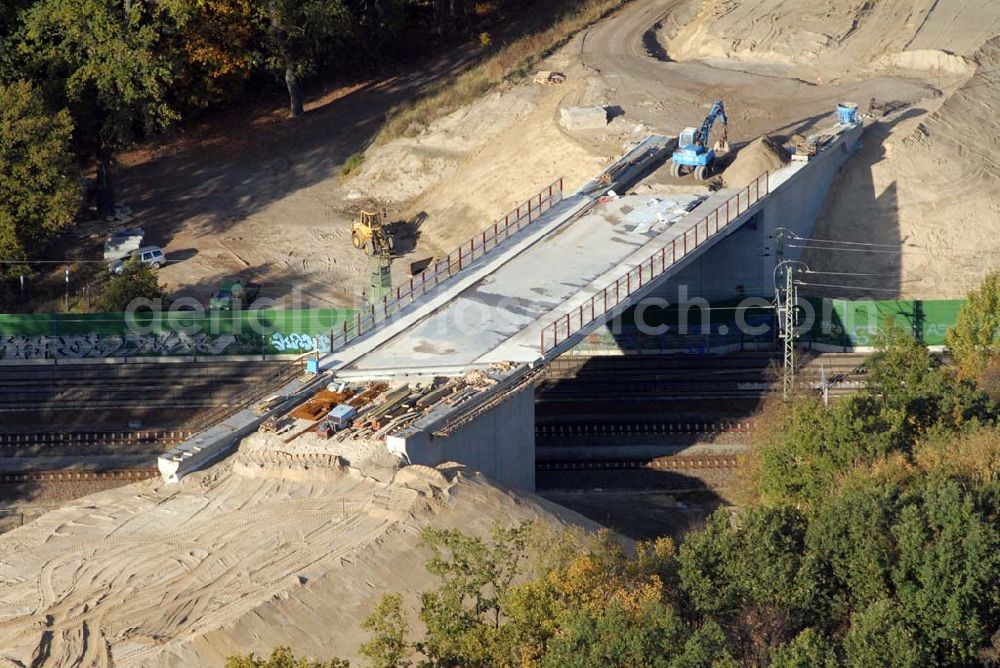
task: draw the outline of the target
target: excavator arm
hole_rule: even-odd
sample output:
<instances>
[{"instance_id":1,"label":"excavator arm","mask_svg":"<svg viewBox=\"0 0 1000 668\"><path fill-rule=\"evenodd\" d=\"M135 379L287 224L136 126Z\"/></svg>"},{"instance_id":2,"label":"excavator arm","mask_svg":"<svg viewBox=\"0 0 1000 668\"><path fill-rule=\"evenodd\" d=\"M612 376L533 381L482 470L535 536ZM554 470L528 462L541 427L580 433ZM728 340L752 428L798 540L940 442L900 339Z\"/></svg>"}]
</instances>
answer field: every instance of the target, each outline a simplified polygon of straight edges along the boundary
<instances>
[{"instance_id":1,"label":"excavator arm","mask_svg":"<svg viewBox=\"0 0 1000 668\"><path fill-rule=\"evenodd\" d=\"M714 103L709 114L705 119L695 138L696 143L701 146L707 146L708 139L713 125L717 119L721 119L723 134L722 143L728 144L728 120L723 101L719 100Z\"/></svg>"}]
</instances>

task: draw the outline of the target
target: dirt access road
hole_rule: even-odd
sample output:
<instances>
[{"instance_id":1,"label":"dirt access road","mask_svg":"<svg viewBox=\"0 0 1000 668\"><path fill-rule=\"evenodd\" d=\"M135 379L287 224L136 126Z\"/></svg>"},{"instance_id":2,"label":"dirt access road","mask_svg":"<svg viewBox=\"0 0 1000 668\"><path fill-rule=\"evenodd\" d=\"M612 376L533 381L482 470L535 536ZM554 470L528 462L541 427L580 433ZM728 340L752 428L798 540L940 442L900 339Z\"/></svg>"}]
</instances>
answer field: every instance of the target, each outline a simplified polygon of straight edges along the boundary
<instances>
[{"instance_id":1,"label":"dirt access road","mask_svg":"<svg viewBox=\"0 0 1000 668\"><path fill-rule=\"evenodd\" d=\"M936 94L929 84L913 77L879 76L866 79L818 83L780 74L772 67L756 66L751 70L747 63L722 67L705 62L673 60L664 43L666 25L678 22L677 12L689 13L690 0L636 0L615 17L588 31L581 40L579 53L583 64L595 73L605 89L605 97L622 107L627 117L674 136L686 125L699 125L715 100L724 99L728 108L730 140L740 145L766 133L786 136L807 131L832 120L837 102L849 100L865 103L872 98L914 101Z\"/></svg>"}]
</instances>

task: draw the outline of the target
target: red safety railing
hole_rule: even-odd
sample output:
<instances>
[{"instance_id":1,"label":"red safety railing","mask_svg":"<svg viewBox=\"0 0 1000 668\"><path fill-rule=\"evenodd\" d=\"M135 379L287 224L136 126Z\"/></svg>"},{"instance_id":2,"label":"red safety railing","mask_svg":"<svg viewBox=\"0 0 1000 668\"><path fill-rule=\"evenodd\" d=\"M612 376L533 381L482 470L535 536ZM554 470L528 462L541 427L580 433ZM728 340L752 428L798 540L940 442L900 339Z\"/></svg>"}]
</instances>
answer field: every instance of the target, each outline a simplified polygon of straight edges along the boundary
<instances>
[{"instance_id":1,"label":"red safety railing","mask_svg":"<svg viewBox=\"0 0 1000 668\"><path fill-rule=\"evenodd\" d=\"M563 200L563 179L560 178L462 245L447 256L436 261L417 276L394 286L392 295L375 304L370 304L368 309L359 309L354 319L344 322L340 331L331 332L331 351L339 349L355 338L371 331L400 313L409 305L453 276L467 268L477 259L493 251L508 239L517 234L537 221L541 215Z\"/></svg>"},{"instance_id":2,"label":"red safety railing","mask_svg":"<svg viewBox=\"0 0 1000 668\"><path fill-rule=\"evenodd\" d=\"M558 318L540 331L540 352L543 356L571 336L618 306L636 291L643 287L735 220L769 192L769 173L765 171L745 188L715 209L660 250L645 259L620 278L577 308Z\"/></svg>"}]
</instances>

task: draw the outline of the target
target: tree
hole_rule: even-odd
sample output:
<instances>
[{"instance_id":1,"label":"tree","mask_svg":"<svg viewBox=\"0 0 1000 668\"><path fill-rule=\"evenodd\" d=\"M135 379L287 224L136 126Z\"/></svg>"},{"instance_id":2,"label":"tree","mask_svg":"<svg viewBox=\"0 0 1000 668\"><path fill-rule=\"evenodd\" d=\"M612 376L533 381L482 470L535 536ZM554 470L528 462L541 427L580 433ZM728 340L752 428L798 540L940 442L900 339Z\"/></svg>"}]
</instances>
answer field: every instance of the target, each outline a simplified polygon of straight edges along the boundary
<instances>
[{"instance_id":1,"label":"tree","mask_svg":"<svg viewBox=\"0 0 1000 668\"><path fill-rule=\"evenodd\" d=\"M411 664L407 658L410 652L409 647L405 640L409 627L402 610L402 598L399 594L383 595L375 611L362 622L362 628L372 633L374 638L360 647L359 653L368 658L373 668L404 668Z\"/></svg>"},{"instance_id":2,"label":"tree","mask_svg":"<svg viewBox=\"0 0 1000 668\"><path fill-rule=\"evenodd\" d=\"M758 661L765 661L775 646L791 638L799 628L828 619L829 604L816 563L808 557L805 545L807 522L802 513L789 509L755 508L746 512L734 526L727 511L721 509L712 515L703 531L689 535L681 548L679 558L681 586L697 611L725 623L734 646L741 648L741 653Z\"/></svg>"},{"instance_id":3,"label":"tree","mask_svg":"<svg viewBox=\"0 0 1000 668\"><path fill-rule=\"evenodd\" d=\"M98 178L98 210L101 215L111 215L114 211L111 171L115 154L149 132L164 128L179 117L168 101L168 88L173 76L176 53L172 46L178 30L176 5L166 2L106 2L102 0L40 0L25 14L25 39L21 51L31 59L39 77L62 83L62 92L71 104L78 128L95 152Z\"/></svg>"},{"instance_id":4,"label":"tree","mask_svg":"<svg viewBox=\"0 0 1000 668\"><path fill-rule=\"evenodd\" d=\"M12 83L22 77L18 67L15 45L18 40L18 34L21 29L21 12L32 4L32 0L5 0L0 7L0 83Z\"/></svg>"},{"instance_id":5,"label":"tree","mask_svg":"<svg viewBox=\"0 0 1000 668\"><path fill-rule=\"evenodd\" d=\"M969 378L978 378L992 363L997 364L1000 351L1000 271L995 271L988 274L978 288L969 293L966 302L960 309L955 322L946 335L946 343L957 363L962 374Z\"/></svg>"},{"instance_id":6,"label":"tree","mask_svg":"<svg viewBox=\"0 0 1000 668\"><path fill-rule=\"evenodd\" d=\"M341 0L266 0L264 6L266 29L266 43L267 63L273 70L283 73L289 97L291 118L299 118L304 112L300 80L315 68L318 56L324 50L329 50L329 42L344 34L349 24L349 17Z\"/></svg>"},{"instance_id":7,"label":"tree","mask_svg":"<svg viewBox=\"0 0 1000 668\"><path fill-rule=\"evenodd\" d=\"M942 665L932 663L922 651L921 645L913 630L908 628L895 604L889 600L882 600L863 610L859 611L852 616L850 629L844 640L845 663L849 666L884 666L888 668L920 668L930 665Z\"/></svg>"},{"instance_id":8,"label":"tree","mask_svg":"<svg viewBox=\"0 0 1000 668\"><path fill-rule=\"evenodd\" d=\"M739 665L728 648L725 635L722 629L716 621L710 619L694 631L687 640L684 645L682 654L673 662L671 668L735 668Z\"/></svg>"},{"instance_id":9,"label":"tree","mask_svg":"<svg viewBox=\"0 0 1000 668\"><path fill-rule=\"evenodd\" d=\"M155 300L164 298L164 291L159 282L156 270L144 264L133 258L126 262L122 273L111 278L108 282L104 297L104 305L107 310L113 312L125 312L136 299L146 299Z\"/></svg>"},{"instance_id":10,"label":"tree","mask_svg":"<svg viewBox=\"0 0 1000 668\"><path fill-rule=\"evenodd\" d=\"M207 107L232 98L243 86L260 62L263 33L260 8L255 0L171 0L177 7L177 22L181 26L177 48L183 66L176 73L174 88L183 92L183 102L186 107Z\"/></svg>"},{"instance_id":11,"label":"tree","mask_svg":"<svg viewBox=\"0 0 1000 668\"><path fill-rule=\"evenodd\" d=\"M635 668L668 668L681 653L688 631L681 617L670 607L658 602L647 602L633 613L619 604L612 604L607 609L596 611L584 608L576 609L571 612L560 633L548 645L539 663L542 668L603 668L607 666L629 666Z\"/></svg>"},{"instance_id":12,"label":"tree","mask_svg":"<svg viewBox=\"0 0 1000 668\"><path fill-rule=\"evenodd\" d=\"M67 111L63 110L53 114L47 112L37 90L23 80L7 86L0 84L0 260L34 260L51 238L71 223L80 203L79 181L71 150L72 122ZM15 277L24 268L6 263L1 274Z\"/></svg>"},{"instance_id":13,"label":"tree","mask_svg":"<svg viewBox=\"0 0 1000 668\"><path fill-rule=\"evenodd\" d=\"M776 649L772 658L772 668L837 668L840 664L837 656L835 643L812 628L807 628L800 633L792 640Z\"/></svg>"},{"instance_id":14,"label":"tree","mask_svg":"<svg viewBox=\"0 0 1000 668\"><path fill-rule=\"evenodd\" d=\"M910 454L921 440L930 436L955 433L995 424L999 408L975 383L956 377L911 336L897 327L891 327L879 342L879 351L867 362L868 378L862 391L825 408L815 399L800 400L779 418L780 424L763 432L754 449L759 460L758 483L762 500L769 504L813 508L826 497L839 478L859 465L867 465L895 454Z\"/></svg>"},{"instance_id":15,"label":"tree","mask_svg":"<svg viewBox=\"0 0 1000 668\"><path fill-rule=\"evenodd\" d=\"M226 668L349 668L350 662L337 658L326 661L319 661L296 657L289 647L278 647L273 650L269 658L256 657L253 652L243 655L228 657L226 661Z\"/></svg>"},{"instance_id":16,"label":"tree","mask_svg":"<svg viewBox=\"0 0 1000 668\"><path fill-rule=\"evenodd\" d=\"M511 655L511 650L501 630L502 602L507 595L523 560L531 529L530 523L509 528L495 527L488 541L453 530L425 530L421 542L432 549L432 556L426 564L428 572L438 576L443 583L438 590L423 593L420 617L428 629L424 638L416 647L438 665L487 666L502 664L496 657Z\"/></svg>"},{"instance_id":17,"label":"tree","mask_svg":"<svg viewBox=\"0 0 1000 668\"><path fill-rule=\"evenodd\" d=\"M998 508L995 495L985 504L954 481L930 479L907 493L893 530L897 554L891 575L899 607L899 616L908 629L912 629L923 654L932 657L935 665L970 665L1000 626L1000 535L996 521Z\"/></svg>"}]
</instances>

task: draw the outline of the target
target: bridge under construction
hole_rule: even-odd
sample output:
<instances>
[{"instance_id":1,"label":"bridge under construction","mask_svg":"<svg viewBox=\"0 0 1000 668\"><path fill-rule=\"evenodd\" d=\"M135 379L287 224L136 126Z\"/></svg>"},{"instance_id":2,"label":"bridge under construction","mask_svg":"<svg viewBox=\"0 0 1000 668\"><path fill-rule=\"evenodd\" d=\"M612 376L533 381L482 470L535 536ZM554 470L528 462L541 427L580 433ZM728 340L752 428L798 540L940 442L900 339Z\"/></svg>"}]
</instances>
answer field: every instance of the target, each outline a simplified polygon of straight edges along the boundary
<instances>
[{"instance_id":1,"label":"bridge under construction","mask_svg":"<svg viewBox=\"0 0 1000 668\"><path fill-rule=\"evenodd\" d=\"M318 400L318 389L350 402L379 382L386 388L379 401L360 406L362 433L351 429L354 438L374 438L409 463L434 465L456 460L517 488L535 488L535 420L532 387L546 365L646 297L666 297L681 284L693 295L709 298L730 296L742 286L767 284L780 260L797 258L775 246L779 229L808 237L836 172L860 144L861 124L839 122L821 134L810 155L755 178L742 189L722 188L705 197L677 192L632 194L645 176L664 163L675 143L671 138L652 135L573 194L563 193L561 181L548 187L523 206L391 291L382 301L368 305L355 320L330 333L330 352L311 361L311 373L284 385L270 404L247 408L198 433L161 456L157 465L168 482L205 466L230 452L240 438L262 428L275 430L280 419L289 439L316 426L301 413L289 425L289 414L297 405Z\"/></svg>"}]
</instances>

